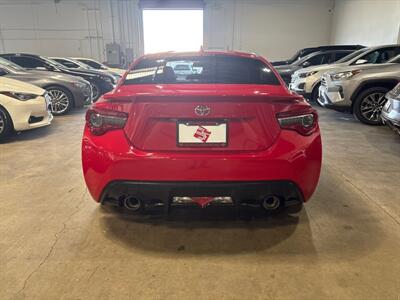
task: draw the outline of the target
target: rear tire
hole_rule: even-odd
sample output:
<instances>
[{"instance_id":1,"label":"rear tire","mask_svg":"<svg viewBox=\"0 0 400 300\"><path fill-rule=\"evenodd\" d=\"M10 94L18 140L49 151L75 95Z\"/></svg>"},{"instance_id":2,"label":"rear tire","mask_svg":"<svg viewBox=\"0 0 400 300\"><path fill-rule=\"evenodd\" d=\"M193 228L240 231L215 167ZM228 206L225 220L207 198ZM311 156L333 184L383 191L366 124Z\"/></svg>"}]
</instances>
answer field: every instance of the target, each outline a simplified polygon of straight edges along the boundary
<instances>
[{"instance_id":1,"label":"rear tire","mask_svg":"<svg viewBox=\"0 0 400 300\"><path fill-rule=\"evenodd\" d=\"M56 86L50 86L45 88L51 98L52 103L51 104L51 108L52 114L56 116L63 115L69 112L74 105L72 93L68 90L62 87Z\"/></svg>"},{"instance_id":2,"label":"rear tire","mask_svg":"<svg viewBox=\"0 0 400 300\"><path fill-rule=\"evenodd\" d=\"M13 128L12 123L12 121L7 111L1 107L0 108L0 142L4 141L11 133Z\"/></svg>"},{"instance_id":3,"label":"rear tire","mask_svg":"<svg viewBox=\"0 0 400 300\"><path fill-rule=\"evenodd\" d=\"M361 122L368 125L383 125L382 121L380 117L382 109L386 102L385 95L390 89L383 87L372 87L360 93L356 99L353 105L353 112L356 118Z\"/></svg>"}]
</instances>

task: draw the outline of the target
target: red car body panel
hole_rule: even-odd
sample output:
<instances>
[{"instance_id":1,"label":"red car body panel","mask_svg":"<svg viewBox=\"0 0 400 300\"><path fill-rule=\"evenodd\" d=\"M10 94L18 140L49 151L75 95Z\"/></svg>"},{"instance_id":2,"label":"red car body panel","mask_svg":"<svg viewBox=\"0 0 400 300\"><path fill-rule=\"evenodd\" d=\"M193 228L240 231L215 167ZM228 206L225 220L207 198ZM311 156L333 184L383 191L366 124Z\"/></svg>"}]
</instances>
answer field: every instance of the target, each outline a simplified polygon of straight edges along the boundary
<instances>
[{"instance_id":1,"label":"red car body panel","mask_svg":"<svg viewBox=\"0 0 400 300\"><path fill-rule=\"evenodd\" d=\"M314 131L308 135L302 135L293 130L282 129L277 120L277 114L297 110L308 109L309 105L299 96L290 93L275 70L271 68L279 79L282 85L215 84L160 84L122 85L129 71L123 76L115 90L105 96L94 105L94 109L103 109L126 113L128 117L123 129L108 131L101 135L94 135L88 126L85 127L82 145L82 159L85 181L92 196L96 201L100 201L102 193L110 182L123 181L210 182L278 181L283 180L295 183L301 192L303 201L307 201L312 195L318 183L322 157L320 132L317 124ZM199 104L206 105L212 108L209 115L201 117L202 122L209 120L224 120L229 126L227 135L230 142L224 147L219 146L197 147L180 147L177 143L177 120L196 119L193 108ZM226 52L227 55L256 58L271 66L262 58L251 54ZM220 55L220 52L197 52L178 55ZM161 57L177 55L172 52L145 57ZM144 58L140 58L131 67L135 65Z\"/></svg>"}]
</instances>

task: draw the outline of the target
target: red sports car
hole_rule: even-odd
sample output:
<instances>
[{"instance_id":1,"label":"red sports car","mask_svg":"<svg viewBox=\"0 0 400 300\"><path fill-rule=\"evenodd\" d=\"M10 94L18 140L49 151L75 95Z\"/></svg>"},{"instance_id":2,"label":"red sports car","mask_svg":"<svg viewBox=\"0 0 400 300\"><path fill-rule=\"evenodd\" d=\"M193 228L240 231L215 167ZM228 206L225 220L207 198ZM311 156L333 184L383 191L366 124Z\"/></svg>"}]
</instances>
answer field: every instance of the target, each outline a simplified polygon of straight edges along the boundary
<instances>
[{"instance_id":1,"label":"red sports car","mask_svg":"<svg viewBox=\"0 0 400 300\"><path fill-rule=\"evenodd\" d=\"M271 65L262 57L249 53L200 51L187 53L167 53L146 55L136 60L113 91L105 95L88 110L82 145L83 172L89 190L95 201L122 206L134 211L162 205L167 212L170 207L181 205L197 205L201 207L212 205L240 206L244 205L263 208L269 211L291 208L296 211L312 196L319 179L322 155L321 140L316 111L299 95L290 93L282 80ZM176 74L174 68L180 65L188 65L191 72Z\"/></svg>"}]
</instances>

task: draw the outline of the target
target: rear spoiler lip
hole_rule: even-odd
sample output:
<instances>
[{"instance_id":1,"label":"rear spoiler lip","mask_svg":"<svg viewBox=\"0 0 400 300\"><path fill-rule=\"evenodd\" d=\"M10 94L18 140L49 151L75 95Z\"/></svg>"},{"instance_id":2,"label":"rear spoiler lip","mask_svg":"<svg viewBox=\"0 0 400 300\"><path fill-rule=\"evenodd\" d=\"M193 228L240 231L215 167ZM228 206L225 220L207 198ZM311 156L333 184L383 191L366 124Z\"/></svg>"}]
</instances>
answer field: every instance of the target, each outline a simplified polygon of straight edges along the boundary
<instances>
[{"instance_id":1,"label":"rear spoiler lip","mask_svg":"<svg viewBox=\"0 0 400 300\"><path fill-rule=\"evenodd\" d=\"M157 102L161 98L165 101L196 101L200 102L211 101L219 101L224 100L229 98L229 101L236 102L243 102L244 97L248 101L263 101L283 103L292 103L298 101L305 101L303 97L299 95L295 94L282 95L264 94L254 95L254 94L220 95L215 95L183 94L172 95L160 94L143 94L127 95L125 96L112 94L108 94L103 98L111 102Z\"/></svg>"}]
</instances>

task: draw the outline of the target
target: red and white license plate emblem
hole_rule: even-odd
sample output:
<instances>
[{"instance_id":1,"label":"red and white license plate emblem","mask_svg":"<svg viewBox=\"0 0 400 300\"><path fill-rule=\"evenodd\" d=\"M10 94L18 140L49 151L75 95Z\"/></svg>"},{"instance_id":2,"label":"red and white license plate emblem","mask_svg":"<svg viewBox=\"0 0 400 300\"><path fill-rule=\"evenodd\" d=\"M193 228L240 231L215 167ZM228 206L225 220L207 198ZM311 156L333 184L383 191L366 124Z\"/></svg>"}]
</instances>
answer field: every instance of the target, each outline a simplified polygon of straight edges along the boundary
<instances>
[{"instance_id":1,"label":"red and white license plate emblem","mask_svg":"<svg viewBox=\"0 0 400 300\"><path fill-rule=\"evenodd\" d=\"M198 139L200 139L203 143L207 142L207 141L211 134L211 131L210 131L202 126L198 126L197 130L196 131L193 136Z\"/></svg>"},{"instance_id":2,"label":"red and white license plate emblem","mask_svg":"<svg viewBox=\"0 0 400 300\"><path fill-rule=\"evenodd\" d=\"M202 124L178 123L178 144L182 146L183 145L204 144L215 145L217 144L222 145L226 145L227 141L227 123L212 124L208 125Z\"/></svg>"}]
</instances>

